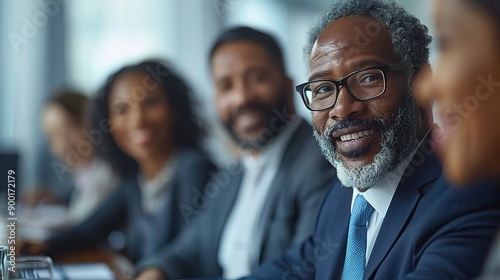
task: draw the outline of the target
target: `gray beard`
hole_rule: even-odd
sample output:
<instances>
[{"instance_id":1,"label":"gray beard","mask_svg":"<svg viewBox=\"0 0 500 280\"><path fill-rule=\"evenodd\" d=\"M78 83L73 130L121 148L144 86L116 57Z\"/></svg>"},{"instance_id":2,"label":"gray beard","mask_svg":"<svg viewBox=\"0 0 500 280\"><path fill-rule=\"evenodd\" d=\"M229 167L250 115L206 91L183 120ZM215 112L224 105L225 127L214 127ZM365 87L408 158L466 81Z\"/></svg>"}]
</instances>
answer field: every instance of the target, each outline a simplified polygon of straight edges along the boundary
<instances>
[{"instance_id":1,"label":"gray beard","mask_svg":"<svg viewBox=\"0 0 500 280\"><path fill-rule=\"evenodd\" d=\"M373 186L380 180L394 170L401 162L407 158L414 149L418 143L417 134L416 103L409 93L406 93L408 97L404 105L397 110L394 124L390 127L385 119L377 119L383 126L381 136L381 150L375 155L372 163L354 168L349 168L340 158L339 153L335 147L334 141L331 137L330 129L326 129L324 134L319 133L314 126L313 133L325 158L336 168L338 177L343 186L347 187L367 189Z\"/></svg>"}]
</instances>

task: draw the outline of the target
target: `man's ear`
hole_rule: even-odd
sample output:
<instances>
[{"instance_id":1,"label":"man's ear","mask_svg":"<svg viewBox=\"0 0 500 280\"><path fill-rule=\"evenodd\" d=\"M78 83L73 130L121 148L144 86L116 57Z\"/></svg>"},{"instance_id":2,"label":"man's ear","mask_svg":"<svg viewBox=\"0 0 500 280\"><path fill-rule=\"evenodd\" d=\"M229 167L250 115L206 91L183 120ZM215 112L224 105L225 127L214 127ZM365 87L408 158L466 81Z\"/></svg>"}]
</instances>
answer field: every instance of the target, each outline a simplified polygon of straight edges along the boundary
<instances>
[{"instance_id":1,"label":"man's ear","mask_svg":"<svg viewBox=\"0 0 500 280\"><path fill-rule=\"evenodd\" d=\"M411 86L414 98L417 104L417 115L419 127L419 131L424 135L430 128L434 122L432 108L432 101L430 98L430 93L431 89L430 87L432 76L432 71L431 67L429 63L425 63L419 70L415 75L412 81Z\"/></svg>"}]
</instances>

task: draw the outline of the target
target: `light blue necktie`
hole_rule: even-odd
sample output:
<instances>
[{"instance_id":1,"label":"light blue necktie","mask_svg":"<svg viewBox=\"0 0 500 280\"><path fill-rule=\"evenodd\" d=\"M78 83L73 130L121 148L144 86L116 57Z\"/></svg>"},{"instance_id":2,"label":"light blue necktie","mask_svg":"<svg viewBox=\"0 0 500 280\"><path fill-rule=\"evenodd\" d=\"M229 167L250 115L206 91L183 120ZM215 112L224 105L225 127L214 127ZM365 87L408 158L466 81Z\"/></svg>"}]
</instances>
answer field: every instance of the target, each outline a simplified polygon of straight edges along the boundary
<instances>
[{"instance_id":1,"label":"light blue necktie","mask_svg":"<svg viewBox=\"0 0 500 280\"><path fill-rule=\"evenodd\" d=\"M362 195L358 195L355 199L350 218L346 252L343 271L343 279L348 280L362 280L364 275L366 259L367 230L366 225L369 218L374 209L366 200Z\"/></svg>"}]
</instances>

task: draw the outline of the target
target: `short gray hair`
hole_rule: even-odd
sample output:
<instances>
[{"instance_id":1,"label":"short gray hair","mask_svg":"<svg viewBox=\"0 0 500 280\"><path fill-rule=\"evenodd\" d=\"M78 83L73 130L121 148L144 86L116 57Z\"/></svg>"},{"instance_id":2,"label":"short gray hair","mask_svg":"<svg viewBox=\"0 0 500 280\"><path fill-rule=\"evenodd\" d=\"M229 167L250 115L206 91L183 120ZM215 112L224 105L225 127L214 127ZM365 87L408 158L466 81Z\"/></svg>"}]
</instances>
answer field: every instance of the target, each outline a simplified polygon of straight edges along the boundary
<instances>
[{"instance_id":1,"label":"short gray hair","mask_svg":"<svg viewBox=\"0 0 500 280\"><path fill-rule=\"evenodd\" d=\"M310 57L313 45L320 34L330 23L340 18L348 16L366 16L371 17L381 22L388 30L394 49L395 54L399 56L402 63L412 63L418 70L423 65L429 61L429 45L432 41L432 37L428 33L428 28L424 25L414 16L409 14L397 3L393 0L337 0L327 9L323 11L318 15L314 24L309 32L307 44L305 48L306 62Z\"/></svg>"}]
</instances>

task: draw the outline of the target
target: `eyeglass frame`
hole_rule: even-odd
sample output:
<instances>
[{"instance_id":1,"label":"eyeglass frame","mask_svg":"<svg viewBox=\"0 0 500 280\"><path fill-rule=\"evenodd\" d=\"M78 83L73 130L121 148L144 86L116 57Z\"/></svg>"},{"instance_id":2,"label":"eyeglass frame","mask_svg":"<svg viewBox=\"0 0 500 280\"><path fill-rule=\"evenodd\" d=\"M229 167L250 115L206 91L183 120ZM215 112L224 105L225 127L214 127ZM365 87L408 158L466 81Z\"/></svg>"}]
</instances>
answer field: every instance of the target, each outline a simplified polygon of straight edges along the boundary
<instances>
[{"instance_id":1,"label":"eyeglass frame","mask_svg":"<svg viewBox=\"0 0 500 280\"><path fill-rule=\"evenodd\" d=\"M295 89L302 99L307 109L311 111L321 111L333 108L336 104L341 88L345 87L349 95L354 99L358 101L364 101L371 100L377 98L381 96L386 92L387 84L387 73L391 71L409 71L417 69L413 64L409 63L398 63L396 64L387 64L375 66L355 71L350 73L341 79L340 80L326 79L315 80L303 83L296 86ZM384 79L384 87L383 91L379 94L375 96L363 99L357 98L351 91L347 85L347 79L354 75L367 70L379 70L383 73ZM312 109L307 102L304 90L307 85L317 82L329 82L333 83L336 87L337 93L335 100L332 105L326 107L322 109Z\"/></svg>"}]
</instances>

